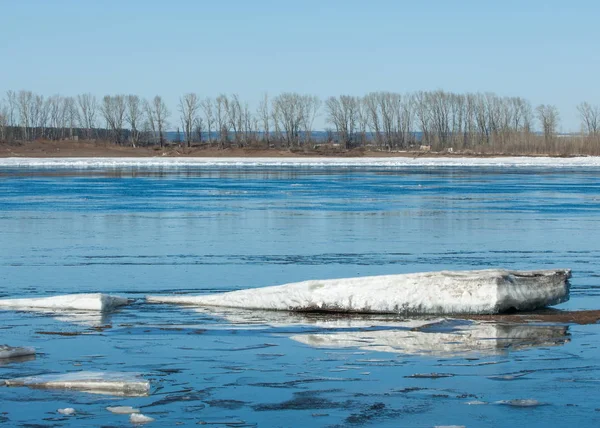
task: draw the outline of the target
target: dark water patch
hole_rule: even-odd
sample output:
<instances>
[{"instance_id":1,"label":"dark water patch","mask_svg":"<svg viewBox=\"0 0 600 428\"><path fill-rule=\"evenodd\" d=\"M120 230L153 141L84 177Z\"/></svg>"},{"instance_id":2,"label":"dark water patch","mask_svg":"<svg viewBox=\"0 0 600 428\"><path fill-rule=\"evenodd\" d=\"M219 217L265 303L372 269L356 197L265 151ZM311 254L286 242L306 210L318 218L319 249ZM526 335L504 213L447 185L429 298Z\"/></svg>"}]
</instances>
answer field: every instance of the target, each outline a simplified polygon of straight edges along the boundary
<instances>
[{"instance_id":1,"label":"dark water patch","mask_svg":"<svg viewBox=\"0 0 600 428\"><path fill-rule=\"evenodd\" d=\"M260 404L253 406L253 409L257 411L276 411L299 410L318 410L341 409L348 409L356 406L358 403L348 400L341 402L331 400L322 396L322 393L318 391L303 391L294 393L293 398L282 402L274 403Z\"/></svg>"}]
</instances>

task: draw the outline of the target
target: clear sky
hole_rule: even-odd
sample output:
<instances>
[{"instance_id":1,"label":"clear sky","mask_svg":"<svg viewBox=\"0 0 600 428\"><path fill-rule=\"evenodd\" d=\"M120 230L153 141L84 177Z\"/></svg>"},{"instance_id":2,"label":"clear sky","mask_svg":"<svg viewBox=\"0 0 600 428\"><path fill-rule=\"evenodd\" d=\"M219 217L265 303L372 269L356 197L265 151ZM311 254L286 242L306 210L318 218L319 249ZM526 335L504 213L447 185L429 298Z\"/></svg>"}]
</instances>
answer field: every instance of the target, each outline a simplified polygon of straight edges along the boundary
<instances>
[{"instance_id":1,"label":"clear sky","mask_svg":"<svg viewBox=\"0 0 600 428\"><path fill-rule=\"evenodd\" d=\"M288 90L324 97L343 94L362 95L375 89L403 92L434 89L462 92L491 91L500 95L523 96L535 104L554 103L561 111L561 131L577 131L580 125L575 106L582 101L600 105L600 2L596 0L445 0L210 0L0 0L0 91L26 89L45 95L91 92L96 95L134 93L146 97L161 94L175 113L178 96L190 91L213 97L221 93L237 93L254 107L264 92L274 95ZM319 119L316 127L324 127L324 118Z\"/></svg>"}]
</instances>

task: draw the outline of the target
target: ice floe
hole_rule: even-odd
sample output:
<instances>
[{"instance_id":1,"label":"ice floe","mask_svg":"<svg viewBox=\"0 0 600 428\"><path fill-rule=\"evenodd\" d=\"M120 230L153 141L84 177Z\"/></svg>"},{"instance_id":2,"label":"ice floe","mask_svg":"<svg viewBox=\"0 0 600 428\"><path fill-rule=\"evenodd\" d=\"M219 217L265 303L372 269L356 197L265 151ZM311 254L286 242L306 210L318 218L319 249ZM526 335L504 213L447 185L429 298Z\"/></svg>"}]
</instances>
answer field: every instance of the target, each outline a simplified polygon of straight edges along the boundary
<instances>
[{"instance_id":1,"label":"ice floe","mask_svg":"<svg viewBox=\"0 0 600 428\"><path fill-rule=\"evenodd\" d=\"M62 408L57 410L58 413L63 415L67 415L67 416L75 414L75 412L76 412L74 408Z\"/></svg>"},{"instance_id":2,"label":"ice floe","mask_svg":"<svg viewBox=\"0 0 600 428\"><path fill-rule=\"evenodd\" d=\"M532 310L566 301L569 297L569 286L570 270L516 271L490 269L475 271L448 271L309 281L208 295L188 296L147 296L147 302L269 310L373 313L418 314L493 314L516 310L521 311Z\"/></svg>"},{"instance_id":3,"label":"ice floe","mask_svg":"<svg viewBox=\"0 0 600 428\"><path fill-rule=\"evenodd\" d=\"M563 344L569 340L567 335L568 329L564 326L517 325L505 324L484 324L474 323L469 325L460 326L450 332L439 332L390 330L325 333L321 334L302 334L289 336L293 340L313 347L332 348L356 348L364 350L412 355L451 356L474 354L499 354L504 353L508 350L516 350L544 346L554 346Z\"/></svg>"},{"instance_id":4,"label":"ice floe","mask_svg":"<svg viewBox=\"0 0 600 428\"><path fill-rule=\"evenodd\" d=\"M452 156L454 157L363 157L359 158L335 157L296 157L262 158L235 157L225 158L213 157L209 158L171 157L167 158L161 157L144 158L136 157L67 158L32 158L16 157L0 159L0 167L70 168L143 167L188 167L193 166L214 167L238 167L249 166L292 167L296 166L317 168L330 167L438 167L554 167L558 168L579 167L600 167L600 157L586 156L568 158L548 157L499 157L481 158Z\"/></svg>"},{"instance_id":5,"label":"ice floe","mask_svg":"<svg viewBox=\"0 0 600 428\"><path fill-rule=\"evenodd\" d=\"M10 359L24 357L33 356L36 352L34 348L30 347L13 347L6 345L0 345L0 359Z\"/></svg>"},{"instance_id":6,"label":"ice floe","mask_svg":"<svg viewBox=\"0 0 600 428\"><path fill-rule=\"evenodd\" d=\"M0 299L0 308L22 310L35 310L39 309L60 311L63 310L73 310L105 312L124 305L128 304L128 299L99 293L92 293L88 294L71 294L46 297L32 298L4 299Z\"/></svg>"},{"instance_id":7,"label":"ice floe","mask_svg":"<svg viewBox=\"0 0 600 428\"><path fill-rule=\"evenodd\" d=\"M134 413L130 415L130 422L136 424L143 424L151 422L155 420L155 419L144 415L139 413Z\"/></svg>"},{"instance_id":8,"label":"ice floe","mask_svg":"<svg viewBox=\"0 0 600 428\"><path fill-rule=\"evenodd\" d=\"M150 382L144 379L137 373L105 372L95 372L82 371L63 374L53 374L16 378L3 380L4 385L9 386L24 386L41 389L69 389L93 393L101 394L125 396L145 396L149 394L150 390Z\"/></svg>"},{"instance_id":9,"label":"ice floe","mask_svg":"<svg viewBox=\"0 0 600 428\"><path fill-rule=\"evenodd\" d=\"M131 414L140 413L139 409L134 408L130 406L117 406L113 407L107 407L106 409L110 412L116 414Z\"/></svg>"}]
</instances>

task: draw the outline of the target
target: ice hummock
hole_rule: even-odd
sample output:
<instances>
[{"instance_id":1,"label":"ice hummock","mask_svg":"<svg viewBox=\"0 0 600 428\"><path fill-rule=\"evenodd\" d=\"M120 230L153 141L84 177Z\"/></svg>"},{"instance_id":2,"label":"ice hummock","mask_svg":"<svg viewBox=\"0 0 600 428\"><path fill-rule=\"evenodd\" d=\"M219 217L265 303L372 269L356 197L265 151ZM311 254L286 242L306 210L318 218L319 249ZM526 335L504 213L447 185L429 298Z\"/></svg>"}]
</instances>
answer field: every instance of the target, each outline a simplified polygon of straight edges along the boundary
<instances>
[{"instance_id":1,"label":"ice hummock","mask_svg":"<svg viewBox=\"0 0 600 428\"><path fill-rule=\"evenodd\" d=\"M62 374L52 374L8 379L3 381L4 385L9 386L24 386L41 389L70 389L92 393L125 396L145 396L149 394L150 388L150 382L144 379L137 373L105 372L95 372L81 371Z\"/></svg>"},{"instance_id":2,"label":"ice hummock","mask_svg":"<svg viewBox=\"0 0 600 428\"><path fill-rule=\"evenodd\" d=\"M34 348L30 347L13 347L6 345L0 345L0 359L10 359L30 356L35 355L36 352Z\"/></svg>"},{"instance_id":3,"label":"ice hummock","mask_svg":"<svg viewBox=\"0 0 600 428\"><path fill-rule=\"evenodd\" d=\"M472 271L446 271L324 280L312 280L282 285L207 295L187 296L147 296L147 302L269 310L341 312L356 313L388 313L409 315L424 314L432 315L471 314L494 314L512 311L528 311L568 301L571 271L567 269L528 271L512 271L497 269Z\"/></svg>"},{"instance_id":4,"label":"ice hummock","mask_svg":"<svg viewBox=\"0 0 600 428\"><path fill-rule=\"evenodd\" d=\"M60 295L48 297L8 299L0 299L0 308L8 309L29 310L43 309L60 311L63 310L71 310L94 311L104 312L109 311L117 307L128 304L128 299L116 296L108 295L101 293L92 293L88 294L74 294Z\"/></svg>"},{"instance_id":5,"label":"ice hummock","mask_svg":"<svg viewBox=\"0 0 600 428\"><path fill-rule=\"evenodd\" d=\"M459 325L449 331L436 331L434 324L419 330L388 330L343 332L291 335L292 340L317 348L353 348L371 351L403 354L407 355L440 356L448 357L473 354L487 354L492 355L505 353L509 350L517 350L538 347L559 346L569 341L568 327L555 325L537 325L482 323L471 323L464 325Z\"/></svg>"}]
</instances>

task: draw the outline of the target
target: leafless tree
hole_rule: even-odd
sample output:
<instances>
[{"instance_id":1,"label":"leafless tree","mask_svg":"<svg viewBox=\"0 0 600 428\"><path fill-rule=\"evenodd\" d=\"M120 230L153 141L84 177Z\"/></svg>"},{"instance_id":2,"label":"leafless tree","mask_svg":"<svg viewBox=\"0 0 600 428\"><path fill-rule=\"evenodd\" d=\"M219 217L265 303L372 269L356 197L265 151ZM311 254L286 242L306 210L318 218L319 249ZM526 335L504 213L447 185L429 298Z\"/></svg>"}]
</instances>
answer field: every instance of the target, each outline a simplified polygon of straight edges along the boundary
<instances>
[{"instance_id":1,"label":"leafless tree","mask_svg":"<svg viewBox=\"0 0 600 428\"><path fill-rule=\"evenodd\" d=\"M209 143L213 142L212 141L212 136L213 126L215 122L214 104L211 98L205 98L201 103L201 107L203 111L205 120Z\"/></svg>"},{"instance_id":2,"label":"leafless tree","mask_svg":"<svg viewBox=\"0 0 600 428\"><path fill-rule=\"evenodd\" d=\"M157 95L153 99L151 104L150 111L152 118L152 122L155 127L154 129L157 133L161 149L164 146L165 141L164 134L165 130L168 125L168 118L170 114L169 110L166 105L164 101L161 97Z\"/></svg>"},{"instance_id":3,"label":"leafless tree","mask_svg":"<svg viewBox=\"0 0 600 428\"><path fill-rule=\"evenodd\" d=\"M194 126L198 120L198 112L200 108L200 103L197 94L193 93L188 93L179 99L179 110L182 124L184 130L187 147L191 147L193 136Z\"/></svg>"},{"instance_id":4,"label":"leafless tree","mask_svg":"<svg viewBox=\"0 0 600 428\"><path fill-rule=\"evenodd\" d=\"M586 102L584 102L576 106L583 124L583 128L586 133L591 136L596 137L600 134L600 108L596 105L591 105Z\"/></svg>"},{"instance_id":5,"label":"leafless tree","mask_svg":"<svg viewBox=\"0 0 600 428\"><path fill-rule=\"evenodd\" d=\"M325 103L325 107L327 114L327 120L334 125L341 145L346 149L350 147L354 142L356 126L358 122L358 113L360 101L358 97L347 95L343 95L338 97L329 97Z\"/></svg>"},{"instance_id":6,"label":"leafless tree","mask_svg":"<svg viewBox=\"0 0 600 428\"><path fill-rule=\"evenodd\" d=\"M222 94L216 98L215 111L215 115L216 123L218 128L219 142L219 148L224 148L226 143L228 142L229 124L229 118L227 112L227 106L229 101L226 95Z\"/></svg>"},{"instance_id":7,"label":"leafless tree","mask_svg":"<svg viewBox=\"0 0 600 428\"><path fill-rule=\"evenodd\" d=\"M95 121L98 107L96 97L89 93L84 94L77 95L77 101L79 108L79 118L81 122L79 127L86 129L86 137L88 140L92 139L92 131L96 126Z\"/></svg>"},{"instance_id":8,"label":"leafless tree","mask_svg":"<svg viewBox=\"0 0 600 428\"><path fill-rule=\"evenodd\" d=\"M123 132L126 110L125 95L117 95L113 96L107 95L103 99L103 101L100 107L100 111L106 122L108 129L110 129L116 144L122 144L123 138L122 132Z\"/></svg>"},{"instance_id":9,"label":"leafless tree","mask_svg":"<svg viewBox=\"0 0 600 428\"><path fill-rule=\"evenodd\" d=\"M554 105L550 105L540 104L536 109L537 116L543 131L546 143L550 142L553 138L555 134L558 125L559 117L558 109Z\"/></svg>"},{"instance_id":10,"label":"leafless tree","mask_svg":"<svg viewBox=\"0 0 600 428\"><path fill-rule=\"evenodd\" d=\"M259 104L257 111L257 116L262 123L263 139L269 145L270 137L270 123L271 115L269 105L269 101L268 94L265 93L262 99Z\"/></svg>"},{"instance_id":11,"label":"leafless tree","mask_svg":"<svg viewBox=\"0 0 600 428\"><path fill-rule=\"evenodd\" d=\"M130 128L130 140L133 147L136 147L140 138L140 125L144 118L144 102L136 95L127 95L125 99L126 106L125 119Z\"/></svg>"}]
</instances>

